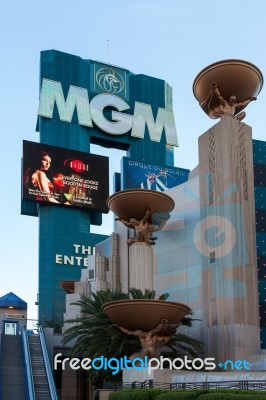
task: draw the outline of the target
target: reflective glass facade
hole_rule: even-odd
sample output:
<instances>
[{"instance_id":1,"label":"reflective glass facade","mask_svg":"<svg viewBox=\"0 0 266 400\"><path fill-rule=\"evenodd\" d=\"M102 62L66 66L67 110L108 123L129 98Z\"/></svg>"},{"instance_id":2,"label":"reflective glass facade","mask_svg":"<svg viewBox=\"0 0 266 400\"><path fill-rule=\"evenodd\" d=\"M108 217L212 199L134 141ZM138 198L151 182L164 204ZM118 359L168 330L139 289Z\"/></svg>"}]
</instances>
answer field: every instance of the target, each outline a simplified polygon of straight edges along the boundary
<instances>
[{"instance_id":1,"label":"reflective glass facade","mask_svg":"<svg viewBox=\"0 0 266 400\"><path fill-rule=\"evenodd\" d=\"M254 175L255 197L256 233L257 255L258 278L259 294L259 311L260 317L261 339L261 348L266 349L266 142L263 141L253 140L254 162Z\"/></svg>"}]
</instances>

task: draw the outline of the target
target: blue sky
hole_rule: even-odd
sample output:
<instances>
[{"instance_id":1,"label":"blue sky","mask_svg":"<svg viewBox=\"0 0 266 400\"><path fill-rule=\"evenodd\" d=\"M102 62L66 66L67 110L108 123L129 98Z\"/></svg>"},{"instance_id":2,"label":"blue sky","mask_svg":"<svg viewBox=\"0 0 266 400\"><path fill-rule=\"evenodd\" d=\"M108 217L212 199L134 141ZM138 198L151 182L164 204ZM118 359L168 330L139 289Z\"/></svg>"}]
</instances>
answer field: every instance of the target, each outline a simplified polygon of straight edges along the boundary
<instances>
[{"instance_id":1,"label":"blue sky","mask_svg":"<svg viewBox=\"0 0 266 400\"><path fill-rule=\"evenodd\" d=\"M37 314L35 303L37 293L38 265L38 218L20 216L20 166L22 151L22 139L39 142L39 136L35 129L37 119L39 80L39 63L40 51L53 49L127 68L134 73L141 73L166 80L173 88L174 111L180 146L175 152L175 166L192 169L197 165L197 138L215 123L203 113L193 95L192 84L197 74L206 66L216 61L234 58L255 63L266 77L266 2L262 0L225 0L217 3L207 0L165 0L103 1L78 0L74 2L66 0L47 0L42 2L34 0L0 0L0 47L1 51L0 102L2 154L0 160L1 187L2 191L0 212L1 230L1 253L0 296L12 291L29 303L29 318L35 319ZM264 87L256 102L251 103L247 109L247 116L244 122L252 127L254 139L266 140L266 92ZM105 233L112 233L112 215L104 218L104 225L91 231ZM121 154L114 150L111 157L112 172L119 170Z\"/></svg>"}]
</instances>

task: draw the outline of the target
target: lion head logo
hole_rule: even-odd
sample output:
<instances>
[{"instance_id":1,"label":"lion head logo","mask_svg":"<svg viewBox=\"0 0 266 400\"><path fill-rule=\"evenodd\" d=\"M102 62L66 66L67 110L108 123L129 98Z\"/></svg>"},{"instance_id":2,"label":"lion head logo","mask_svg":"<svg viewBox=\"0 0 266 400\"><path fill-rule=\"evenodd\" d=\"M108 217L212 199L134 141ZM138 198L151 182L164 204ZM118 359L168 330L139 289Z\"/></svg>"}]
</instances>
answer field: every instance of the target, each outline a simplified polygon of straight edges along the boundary
<instances>
[{"instance_id":1,"label":"lion head logo","mask_svg":"<svg viewBox=\"0 0 266 400\"><path fill-rule=\"evenodd\" d=\"M121 75L113 69L111 68L102 68L96 72L96 80L101 89L109 93L119 93L123 90L124 86L124 81Z\"/></svg>"}]
</instances>

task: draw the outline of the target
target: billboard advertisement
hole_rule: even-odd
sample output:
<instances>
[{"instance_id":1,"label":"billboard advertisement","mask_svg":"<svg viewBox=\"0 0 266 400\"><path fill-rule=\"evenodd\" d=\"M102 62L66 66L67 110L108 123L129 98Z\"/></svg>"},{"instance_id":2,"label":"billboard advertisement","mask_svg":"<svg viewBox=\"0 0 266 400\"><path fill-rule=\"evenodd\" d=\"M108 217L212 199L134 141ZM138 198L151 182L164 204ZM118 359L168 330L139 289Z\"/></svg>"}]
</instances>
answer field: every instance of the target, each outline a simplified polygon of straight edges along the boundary
<instances>
[{"instance_id":1,"label":"billboard advertisement","mask_svg":"<svg viewBox=\"0 0 266 400\"><path fill-rule=\"evenodd\" d=\"M27 141L23 141L23 182L22 199L59 205L79 207L86 209L93 209L102 212L107 213L108 209L106 205L106 201L109 195L109 161L108 157L101 156L49 145Z\"/></svg>"},{"instance_id":2,"label":"billboard advertisement","mask_svg":"<svg viewBox=\"0 0 266 400\"><path fill-rule=\"evenodd\" d=\"M123 174L122 181L123 189L129 189L138 188L162 191L172 188L188 180L189 170L175 167L169 167L137 161L123 156L122 164L122 168Z\"/></svg>"}]
</instances>

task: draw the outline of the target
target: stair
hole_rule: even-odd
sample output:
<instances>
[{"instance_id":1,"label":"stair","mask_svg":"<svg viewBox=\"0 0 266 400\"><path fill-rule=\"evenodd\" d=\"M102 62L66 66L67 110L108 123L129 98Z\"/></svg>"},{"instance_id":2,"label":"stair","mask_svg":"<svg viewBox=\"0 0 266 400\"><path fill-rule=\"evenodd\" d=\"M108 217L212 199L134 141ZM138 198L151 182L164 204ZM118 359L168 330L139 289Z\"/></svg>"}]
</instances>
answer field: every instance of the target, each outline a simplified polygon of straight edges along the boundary
<instances>
[{"instance_id":1,"label":"stair","mask_svg":"<svg viewBox=\"0 0 266 400\"><path fill-rule=\"evenodd\" d=\"M1 334L1 368L2 376L1 381L2 381L0 397L3 400L27 400L26 387L26 373L24 363L23 355L22 340L21 335L7 335Z\"/></svg>"}]
</instances>

